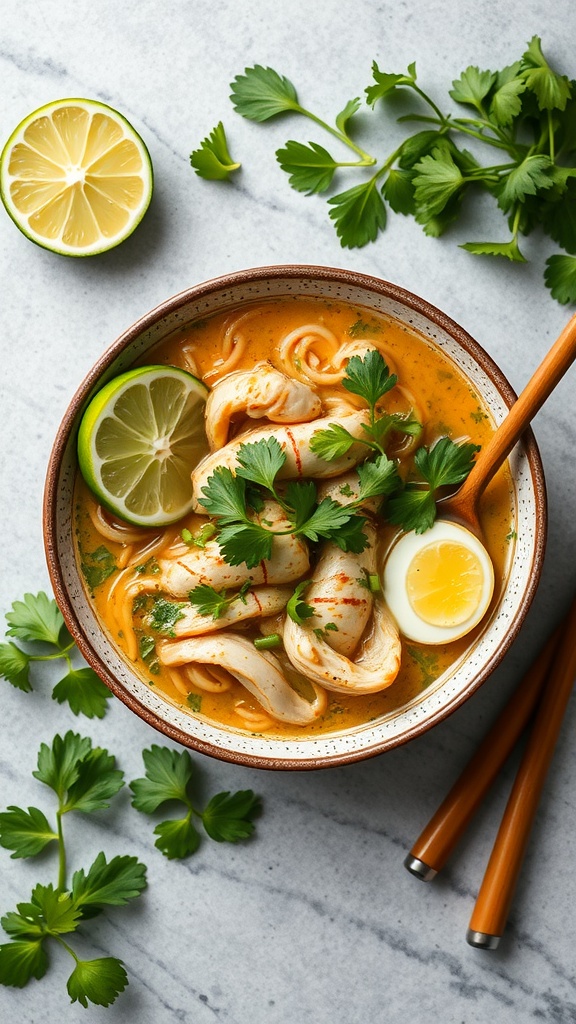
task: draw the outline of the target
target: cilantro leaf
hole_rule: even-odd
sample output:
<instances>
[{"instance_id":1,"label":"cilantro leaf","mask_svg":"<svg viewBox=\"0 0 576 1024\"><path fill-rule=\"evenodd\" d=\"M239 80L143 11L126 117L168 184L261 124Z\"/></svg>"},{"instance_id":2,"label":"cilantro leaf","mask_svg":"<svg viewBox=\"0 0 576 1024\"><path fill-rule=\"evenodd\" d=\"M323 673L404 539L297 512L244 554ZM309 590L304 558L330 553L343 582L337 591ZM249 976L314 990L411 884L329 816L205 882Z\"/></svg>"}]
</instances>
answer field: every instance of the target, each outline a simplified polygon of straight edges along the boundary
<instances>
[{"instance_id":1,"label":"cilantro leaf","mask_svg":"<svg viewBox=\"0 0 576 1024\"><path fill-rule=\"evenodd\" d=\"M548 156L540 155L532 155L526 157L521 163L504 176L495 191L499 206L505 211L509 211L515 202L523 199L528 195L535 195L541 190L549 189L554 184L549 173L553 163Z\"/></svg>"},{"instance_id":2,"label":"cilantro leaf","mask_svg":"<svg viewBox=\"0 0 576 1024\"><path fill-rule=\"evenodd\" d=\"M435 215L443 211L447 203L465 186L465 179L450 153L444 151L439 148L435 148L430 155L425 155L415 166L415 176L413 180L415 198L418 205L424 207L429 215Z\"/></svg>"},{"instance_id":3,"label":"cilantro leaf","mask_svg":"<svg viewBox=\"0 0 576 1024\"><path fill-rule=\"evenodd\" d=\"M62 737L56 734L50 747L43 743L40 748L38 756L38 769L31 774L54 791L62 802L66 792L79 776L80 764L91 750L91 740L69 731Z\"/></svg>"},{"instance_id":4,"label":"cilantro leaf","mask_svg":"<svg viewBox=\"0 0 576 1024\"><path fill-rule=\"evenodd\" d=\"M92 960L77 960L75 967L67 982L67 990L72 1003L79 1001L86 1009L89 1001L97 1005L106 1007L113 1003L118 995L128 986L128 978L122 962L118 959L113 957L104 957Z\"/></svg>"},{"instance_id":5,"label":"cilantro leaf","mask_svg":"<svg viewBox=\"0 0 576 1024\"><path fill-rule=\"evenodd\" d=\"M540 218L543 228L549 236L571 254L576 254L576 180L571 178L566 180L564 192L560 198L551 196L551 190L547 192L544 198L546 200L540 208Z\"/></svg>"},{"instance_id":6,"label":"cilantro leaf","mask_svg":"<svg viewBox=\"0 0 576 1024\"><path fill-rule=\"evenodd\" d=\"M75 930L81 917L81 913L70 893L55 889L52 884L46 885L37 884L32 892L30 904L24 905L20 904L18 908L21 912L25 908L27 915L42 921L46 931L54 935L70 933Z\"/></svg>"},{"instance_id":7,"label":"cilantro leaf","mask_svg":"<svg viewBox=\"0 0 576 1024\"><path fill-rule=\"evenodd\" d=\"M312 480L302 481L289 481L284 492L284 501L291 511L295 529L295 531L299 531L301 527L309 518L312 515L316 505L317 491L316 486Z\"/></svg>"},{"instance_id":8,"label":"cilantro leaf","mask_svg":"<svg viewBox=\"0 0 576 1024\"><path fill-rule=\"evenodd\" d=\"M576 256L554 254L546 260L545 282L553 297L562 304L576 303Z\"/></svg>"},{"instance_id":9,"label":"cilantro leaf","mask_svg":"<svg viewBox=\"0 0 576 1024\"><path fill-rule=\"evenodd\" d=\"M74 873L72 881L72 896L75 906L82 911L86 908L100 908L104 906L124 906L132 899L137 898L146 887L146 866L133 856L115 856L107 863L104 853L100 851L86 874L82 868Z\"/></svg>"},{"instance_id":10,"label":"cilantro leaf","mask_svg":"<svg viewBox=\"0 0 576 1024\"><path fill-rule=\"evenodd\" d=\"M312 584L313 580L304 580L297 584L286 606L286 611L289 617L297 624L302 625L305 619L312 617L315 613L314 608L310 605L306 603L302 596L307 588Z\"/></svg>"},{"instance_id":11,"label":"cilantro leaf","mask_svg":"<svg viewBox=\"0 0 576 1024\"><path fill-rule=\"evenodd\" d=\"M365 91L367 97L366 101L369 105L374 106L378 99L382 99L389 95L397 88L401 86L413 86L416 80L415 64L410 65L408 69L409 75L380 72L378 66L375 60L372 65L372 73L376 84L368 87Z\"/></svg>"},{"instance_id":12,"label":"cilantro leaf","mask_svg":"<svg viewBox=\"0 0 576 1024\"><path fill-rule=\"evenodd\" d=\"M526 261L519 248L517 239L515 237L506 242L473 242L461 244L459 247L473 254L480 255L502 256L514 262L522 263Z\"/></svg>"},{"instance_id":13,"label":"cilantro leaf","mask_svg":"<svg viewBox=\"0 0 576 1024\"><path fill-rule=\"evenodd\" d=\"M517 62L505 68L497 74L496 82L492 93L489 113L492 120L500 127L508 127L520 113L522 102L520 98L526 87L526 81L519 75L521 63Z\"/></svg>"},{"instance_id":14,"label":"cilantro leaf","mask_svg":"<svg viewBox=\"0 0 576 1024\"><path fill-rule=\"evenodd\" d=\"M25 594L22 601L15 601L12 605L12 611L6 614L6 619L10 627L7 631L7 635L12 636L24 641L38 641L58 645L61 632L64 626L64 620L55 600L49 598L44 592L40 592L36 595L29 593Z\"/></svg>"},{"instance_id":15,"label":"cilantro leaf","mask_svg":"<svg viewBox=\"0 0 576 1024\"><path fill-rule=\"evenodd\" d=\"M381 353L375 349L371 349L363 356L354 355L349 359L346 369L346 374L342 381L343 386L350 392L358 395L364 399L370 407L374 407L383 396L397 384L397 375L389 373L388 367Z\"/></svg>"},{"instance_id":16,"label":"cilantro leaf","mask_svg":"<svg viewBox=\"0 0 576 1024\"><path fill-rule=\"evenodd\" d=\"M452 99L459 103L472 106L482 113L483 109L482 102L490 91L496 80L497 75L489 71L480 71L478 67L470 66L461 74L459 79L452 81L453 88L448 92Z\"/></svg>"},{"instance_id":17,"label":"cilantro leaf","mask_svg":"<svg viewBox=\"0 0 576 1024\"><path fill-rule=\"evenodd\" d=\"M193 151L190 156L190 163L200 177L209 180L227 180L234 171L240 168L240 163L234 162L230 155L224 127L221 120L208 136L201 142L200 148Z\"/></svg>"},{"instance_id":18,"label":"cilantro leaf","mask_svg":"<svg viewBox=\"0 0 576 1024\"><path fill-rule=\"evenodd\" d=\"M0 984L21 988L27 984L32 977L39 979L45 975L48 965L48 959L43 947L42 939L34 940L19 940L0 945Z\"/></svg>"},{"instance_id":19,"label":"cilantro leaf","mask_svg":"<svg viewBox=\"0 0 576 1024\"><path fill-rule=\"evenodd\" d=\"M396 463L388 458L384 453L372 461L368 461L358 466L357 470L360 482L359 501L364 501L368 499L382 495L389 495L399 488L400 482Z\"/></svg>"},{"instance_id":20,"label":"cilantro leaf","mask_svg":"<svg viewBox=\"0 0 576 1024\"><path fill-rule=\"evenodd\" d=\"M350 520L351 514L347 508L338 504L332 498L324 497L312 515L301 528L300 532L315 544L321 538L333 538L334 534Z\"/></svg>"},{"instance_id":21,"label":"cilantro leaf","mask_svg":"<svg viewBox=\"0 0 576 1024\"><path fill-rule=\"evenodd\" d=\"M422 476L429 484L432 490L445 486L452 486L462 483L467 477L472 468L475 454L480 450L480 446L470 443L457 444L447 437L439 439L430 449L421 448L416 452L415 461L417 467Z\"/></svg>"},{"instance_id":22,"label":"cilantro leaf","mask_svg":"<svg viewBox=\"0 0 576 1024\"><path fill-rule=\"evenodd\" d=\"M351 515L346 523L330 534L329 539L345 552L349 551L360 554L368 545L368 540L363 528L366 522L365 517L358 515Z\"/></svg>"},{"instance_id":23,"label":"cilantro leaf","mask_svg":"<svg viewBox=\"0 0 576 1024\"><path fill-rule=\"evenodd\" d=\"M457 444L445 436L439 440L429 449L423 447L418 449L415 455L415 465L422 478L428 485L428 490L414 482L409 482L401 493L393 495L387 502L386 518L393 524L402 526L405 531L413 530L417 533L423 533L433 525L436 517L436 508L435 495L439 488L451 486L464 482L472 467L475 454L480 447L470 443Z\"/></svg>"},{"instance_id":24,"label":"cilantro leaf","mask_svg":"<svg viewBox=\"0 0 576 1024\"><path fill-rule=\"evenodd\" d=\"M249 568L254 568L264 560L270 559L272 553L273 533L255 523L250 524L230 524L221 530L218 539L219 546L225 560L232 566L244 564Z\"/></svg>"},{"instance_id":25,"label":"cilantro leaf","mask_svg":"<svg viewBox=\"0 0 576 1024\"><path fill-rule=\"evenodd\" d=\"M62 808L63 813L73 810L88 813L108 807L110 799L124 786L124 773L115 768L116 761L115 757L102 748L94 748L78 763L76 778L68 788L65 801Z\"/></svg>"},{"instance_id":26,"label":"cilantro leaf","mask_svg":"<svg viewBox=\"0 0 576 1024\"><path fill-rule=\"evenodd\" d=\"M289 182L292 188L309 195L326 191L331 184L335 171L340 165L323 147L312 141L308 145L293 141L288 141L285 147L276 151L276 155L279 165L289 176Z\"/></svg>"},{"instance_id":27,"label":"cilantro leaf","mask_svg":"<svg viewBox=\"0 0 576 1024\"><path fill-rule=\"evenodd\" d=\"M413 181L413 176L410 170L405 169L391 168L386 179L382 190L384 197L394 212L406 215L413 214L415 210L415 199Z\"/></svg>"},{"instance_id":28,"label":"cilantro leaf","mask_svg":"<svg viewBox=\"0 0 576 1024\"><path fill-rule=\"evenodd\" d=\"M332 208L329 215L334 222L337 234L344 248L359 248L375 240L380 230L384 229L386 222L386 209L381 195L376 184L376 178L372 177L369 181L351 188L329 199L328 203Z\"/></svg>"},{"instance_id":29,"label":"cilantro leaf","mask_svg":"<svg viewBox=\"0 0 576 1024\"><path fill-rule=\"evenodd\" d=\"M196 607L198 614L203 615L212 615L213 619L218 619L230 605L231 601L235 600L235 595L231 598L227 598L225 590L219 592L208 584L202 584L197 586L190 591L188 596L191 603Z\"/></svg>"},{"instance_id":30,"label":"cilantro leaf","mask_svg":"<svg viewBox=\"0 0 576 1024\"><path fill-rule=\"evenodd\" d=\"M14 851L11 858L21 858L33 856L39 853L53 840L58 840L58 835L50 826L43 812L37 808L30 806L27 811L11 804L5 812L0 813L0 846Z\"/></svg>"},{"instance_id":31,"label":"cilantro leaf","mask_svg":"<svg viewBox=\"0 0 576 1024\"><path fill-rule=\"evenodd\" d=\"M310 440L309 446L311 451L326 461L332 461L345 455L357 440L348 430L338 423L329 424L328 428L316 430Z\"/></svg>"},{"instance_id":32,"label":"cilantro leaf","mask_svg":"<svg viewBox=\"0 0 576 1024\"><path fill-rule=\"evenodd\" d=\"M232 93L230 98L237 113L250 120L262 122L283 112L301 110L295 88L291 82L271 68L257 65L245 69L244 75L238 75L231 84Z\"/></svg>"},{"instance_id":33,"label":"cilantro leaf","mask_svg":"<svg viewBox=\"0 0 576 1024\"><path fill-rule=\"evenodd\" d=\"M557 74L548 64L542 52L541 41L538 36L533 36L522 58L522 73L528 89L536 94L539 108L543 110L559 109L563 112L571 95L571 86L567 77Z\"/></svg>"},{"instance_id":34,"label":"cilantro leaf","mask_svg":"<svg viewBox=\"0 0 576 1024\"><path fill-rule=\"evenodd\" d=\"M275 437L271 436L254 442L241 444L237 454L237 460L240 466L236 471L236 475L273 492L275 477L286 462L286 454Z\"/></svg>"},{"instance_id":35,"label":"cilantro leaf","mask_svg":"<svg viewBox=\"0 0 576 1024\"><path fill-rule=\"evenodd\" d=\"M413 530L417 533L422 533L432 527L436 517L436 509L434 497L431 491L422 489L411 489L407 487L403 492L390 498L386 508L386 518L392 524L401 526L407 532Z\"/></svg>"},{"instance_id":36,"label":"cilantro leaf","mask_svg":"<svg viewBox=\"0 0 576 1024\"><path fill-rule=\"evenodd\" d=\"M209 515L217 516L222 524L247 521L246 508L246 487L244 479L240 476L236 475L227 467L219 466L208 479L206 485L202 487L203 498L199 498L199 503L205 507Z\"/></svg>"},{"instance_id":37,"label":"cilantro leaf","mask_svg":"<svg viewBox=\"0 0 576 1024\"><path fill-rule=\"evenodd\" d=\"M14 686L24 692L29 692L33 690L29 680L30 657L13 643L9 642L0 644L0 677L4 678Z\"/></svg>"},{"instance_id":38,"label":"cilantro leaf","mask_svg":"<svg viewBox=\"0 0 576 1024\"><path fill-rule=\"evenodd\" d=\"M153 746L142 753L145 767L145 777L134 780L129 785L133 793L132 805L138 810L148 814L153 812L163 803L169 800L180 800L186 803L188 799L187 788L193 773L192 761L187 751L177 751L167 747Z\"/></svg>"},{"instance_id":39,"label":"cilantro leaf","mask_svg":"<svg viewBox=\"0 0 576 1024\"><path fill-rule=\"evenodd\" d=\"M256 796L252 790L244 790L233 793L223 791L212 798L202 814L202 820L205 830L212 839L219 842L235 842L249 837L254 831L253 818L259 813L261 805L260 798Z\"/></svg>"},{"instance_id":40,"label":"cilantro leaf","mask_svg":"<svg viewBox=\"0 0 576 1024\"><path fill-rule=\"evenodd\" d=\"M182 859L196 852L199 847L201 840L200 836L193 824L190 812L183 819L169 819L160 823L155 827L154 832L158 837L154 845L169 859Z\"/></svg>"},{"instance_id":41,"label":"cilantro leaf","mask_svg":"<svg viewBox=\"0 0 576 1024\"><path fill-rule=\"evenodd\" d=\"M89 718L103 718L106 712L107 702L112 696L111 692L89 666L78 669L71 669L53 688L52 697L59 703L67 702L75 715L81 713Z\"/></svg>"},{"instance_id":42,"label":"cilantro leaf","mask_svg":"<svg viewBox=\"0 0 576 1024\"><path fill-rule=\"evenodd\" d=\"M116 560L113 554L107 549L105 545L100 545L97 549L89 553L85 553L81 566L82 573L89 588L93 591L113 574L117 570Z\"/></svg>"}]
</instances>

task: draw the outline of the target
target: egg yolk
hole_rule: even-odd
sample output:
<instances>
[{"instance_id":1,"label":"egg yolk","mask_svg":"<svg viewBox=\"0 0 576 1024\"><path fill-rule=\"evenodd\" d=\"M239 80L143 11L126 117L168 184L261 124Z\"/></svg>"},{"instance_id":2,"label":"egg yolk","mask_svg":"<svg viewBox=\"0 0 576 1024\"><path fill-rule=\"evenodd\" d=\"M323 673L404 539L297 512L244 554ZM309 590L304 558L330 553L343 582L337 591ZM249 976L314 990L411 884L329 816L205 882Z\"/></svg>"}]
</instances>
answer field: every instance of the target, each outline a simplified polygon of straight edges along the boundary
<instances>
[{"instance_id":1,"label":"egg yolk","mask_svg":"<svg viewBox=\"0 0 576 1024\"><path fill-rule=\"evenodd\" d=\"M467 547L455 541L444 540L430 544L419 550L410 563L406 577L407 594L413 611L424 621L432 625L443 627L457 626L467 621L476 610L482 598L484 575L482 564L477 555Z\"/></svg>"}]
</instances>

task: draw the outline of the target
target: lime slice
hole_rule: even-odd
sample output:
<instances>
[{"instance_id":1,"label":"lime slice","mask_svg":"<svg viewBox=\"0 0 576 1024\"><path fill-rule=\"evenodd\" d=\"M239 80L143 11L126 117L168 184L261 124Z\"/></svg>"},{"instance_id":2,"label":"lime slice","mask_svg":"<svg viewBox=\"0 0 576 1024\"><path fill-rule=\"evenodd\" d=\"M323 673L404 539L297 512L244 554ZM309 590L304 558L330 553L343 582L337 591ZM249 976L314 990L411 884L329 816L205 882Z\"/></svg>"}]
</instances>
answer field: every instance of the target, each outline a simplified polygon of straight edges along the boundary
<instances>
[{"instance_id":1,"label":"lime slice","mask_svg":"<svg viewBox=\"0 0 576 1024\"><path fill-rule=\"evenodd\" d=\"M208 450L204 426L204 407L208 392L206 386L186 371L168 366L147 366L128 371L113 379L96 394L83 414L78 437L78 456L80 469L85 481L99 499L113 514L130 523L141 526L164 526L177 520L190 510L192 503L191 471Z\"/></svg>"},{"instance_id":2,"label":"lime slice","mask_svg":"<svg viewBox=\"0 0 576 1024\"><path fill-rule=\"evenodd\" d=\"M87 256L111 249L132 233L144 215L151 199L153 184L152 164L146 146L136 131L120 113L100 102L84 99L65 99L50 103L33 112L20 123L7 142L0 157L0 194L7 211L21 231L38 245L63 255Z\"/></svg>"}]
</instances>

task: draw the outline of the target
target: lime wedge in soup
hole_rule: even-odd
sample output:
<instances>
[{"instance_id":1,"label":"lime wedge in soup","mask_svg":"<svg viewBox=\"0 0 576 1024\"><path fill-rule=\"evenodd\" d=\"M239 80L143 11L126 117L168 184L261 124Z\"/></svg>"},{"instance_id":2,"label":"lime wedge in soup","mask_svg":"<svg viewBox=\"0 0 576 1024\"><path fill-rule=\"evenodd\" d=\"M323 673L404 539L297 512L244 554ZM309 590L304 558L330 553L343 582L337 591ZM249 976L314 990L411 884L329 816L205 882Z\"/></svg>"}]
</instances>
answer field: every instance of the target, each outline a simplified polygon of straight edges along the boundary
<instances>
[{"instance_id":1,"label":"lime wedge in soup","mask_svg":"<svg viewBox=\"0 0 576 1024\"><path fill-rule=\"evenodd\" d=\"M204 408L208 390L202 382L184 370L168 366L145 366L124 373L110 381L93 397L83 415L78 434L78 456L80 469L85 481L104 506L121 519L139 526L164 526L176 521L190 510L192 503L191 471L208 450L204 426Z\"/></svg>"}]
</instances>

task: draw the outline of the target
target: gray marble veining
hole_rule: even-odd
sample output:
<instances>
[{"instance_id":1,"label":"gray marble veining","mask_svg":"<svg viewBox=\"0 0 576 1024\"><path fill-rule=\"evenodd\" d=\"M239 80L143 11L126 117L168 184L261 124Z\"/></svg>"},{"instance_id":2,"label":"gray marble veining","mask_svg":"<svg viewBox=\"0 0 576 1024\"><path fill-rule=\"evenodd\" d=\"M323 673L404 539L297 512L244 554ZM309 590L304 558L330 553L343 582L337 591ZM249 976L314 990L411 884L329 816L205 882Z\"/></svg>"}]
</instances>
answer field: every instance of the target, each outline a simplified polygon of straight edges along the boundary
<instances>
[{"instance_id":1,"label":"gray marble veining","mask_svg":"<svg viewBox=\"0 0 576 1024\"><path fill-rule=\"evenodd\" d=\"M1 497L3 543L0 568L1 614L25 592L48 587L41 536L42 487L51 443L69 399L96 358L128 325L163 299L197 281L248 266L295 262L341 266L376 274L417 292L461 323L490 352L519 391L570 315L550 299L542 283L543 261L555 246L537 233L524 243L532 263L521 267L475 259L457 246L471 237L502 237L503 217L484 200L441 241L426 237L414 222L395 215L377 243L362 250L341 250L322 199L292 193L273 153L288 138L325 140L312 127L285 118L260 127L235 116L228 99L230 81L250 63L270 65L293 80L303 103L331 116L369 83L371 60L394 72L416 59L421 82L443 103L452 80L470 63L498 69L516 59L534 33L552 60L574 77L576 14L571 0L544 7L534 0L391 3L387 0L324 0L318 3L215 0L114 2L2 0L0 142L34 107L68 94L99 98L124 112L141 132L151 151L157 181L152 206L138 231L118 249L92 260L66 260L29 244L0 210L2 398ZM131 979L128 990L107 1010L68 1005L66 954L55 952L48 977L21 990L0 988L0 1018L8 1024L40 1024L54 1020L137 1021L141 1024L362 1024L369 1020L416 1024L436 1018L446 1024L509 1024L513 1021L576 1022L574 793L576 780L575 711L570 707L533 833L505 938L496 954L473 950L464 943L469 916L517 763L511 760L443 875L426 887L402 869L403 856L565 607L573 588L576 541L572 372L559 386L534 423L546 470L550 507L550 533L542 584L519 639L502 666L466 706L421 739L372 761L320 773L261 773L194 756L207 790L253 788L263 795L264 809L254 841L233 847L204 842L199 853L184 863L168 862L153 848L152 822L135 812L123 794L112 812L69 825L71 863L76 866L98 852L135 854L149 865L149 890L129 908L104 914L79 941L87 956L114 954L124 959ZM50 679L39 676L35 692L24 696L2 682L1 803L50 807L49 796L31 776L40 742L72 727L115 752L129 779L142 774L141 750L159 737L117 702L103 721L78 720L50 699ZM229 186L201 182L189 167L188 154L221 118L242 172ZM53 877L53 863L16 861L0 849L0 911L27 897L34 881ZM378 116L365 121L366 138L380 151L393 149L396 130Z\"/></svg>"}]
</instances>

